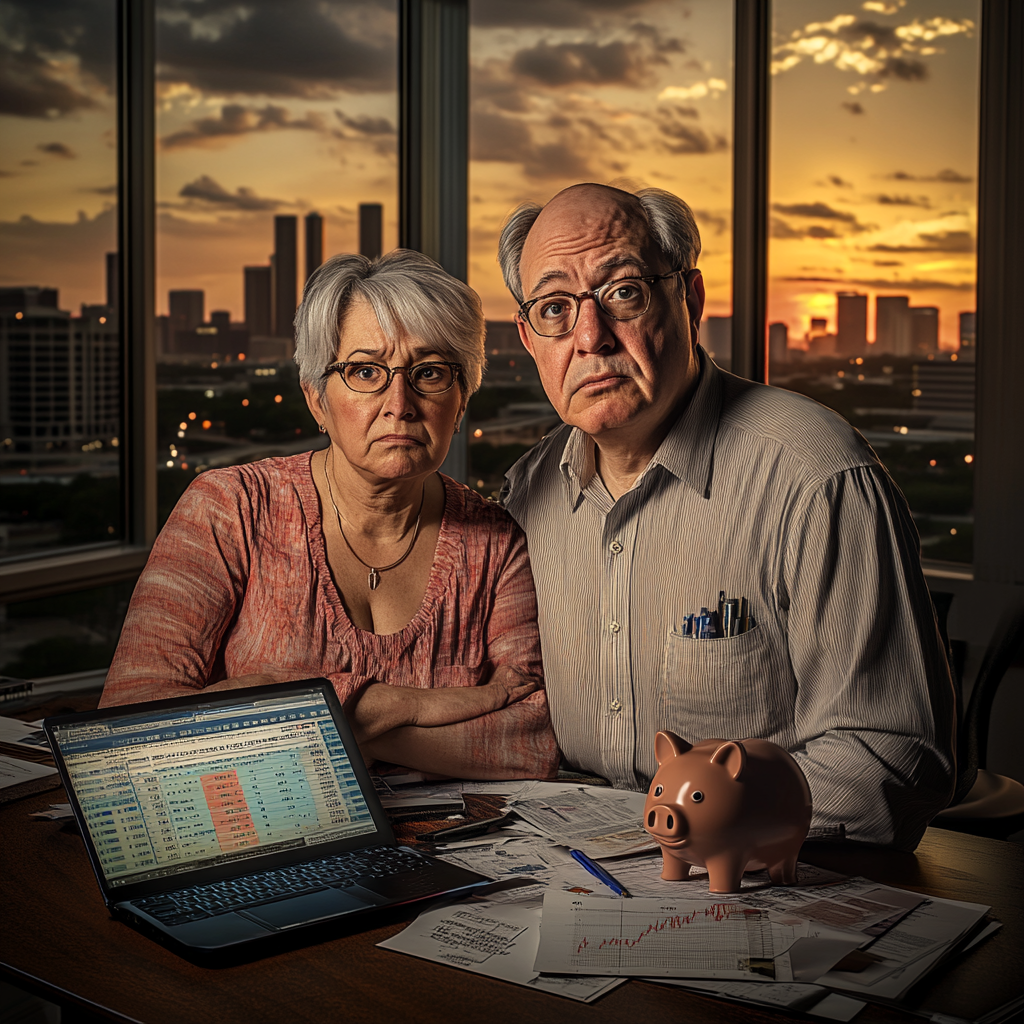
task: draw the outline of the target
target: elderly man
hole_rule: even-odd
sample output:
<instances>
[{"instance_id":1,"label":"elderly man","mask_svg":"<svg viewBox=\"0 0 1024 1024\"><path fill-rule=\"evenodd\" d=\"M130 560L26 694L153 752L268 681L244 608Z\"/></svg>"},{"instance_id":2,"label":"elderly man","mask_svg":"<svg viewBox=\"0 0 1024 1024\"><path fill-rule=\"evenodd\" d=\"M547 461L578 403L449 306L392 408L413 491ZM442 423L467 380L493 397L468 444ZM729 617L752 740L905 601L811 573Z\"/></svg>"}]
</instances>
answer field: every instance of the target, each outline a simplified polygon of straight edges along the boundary
<instances>
[{"instance_id":1,"label":"elderly man","mask_svg":"<svg viewBox=\"0 0 1024 1024\"><path fill-rule=\"evenodd\" d=\"M948 802L953 782L953 692L917 550L917 536L904 500L864 439L840 417L807 398L725 374L697 343L704 298L697 229L687 204L661 189L630 192L586 183L562 191L544 207L525 205L509 216L498 253L507 285L520 304L519 333L563 422L508 473L503 503L526 531L539 600L542 646L552 722L565 758L623 788L646 789L656 768L653 737L663 728L689 739L763 737L793 752L808 779L815 807L811 835L915 847L930 817ZM731 625L699 619L701 608L717 611L720 594L746 602L722 608Z\"/></svg>"}]
</instances>

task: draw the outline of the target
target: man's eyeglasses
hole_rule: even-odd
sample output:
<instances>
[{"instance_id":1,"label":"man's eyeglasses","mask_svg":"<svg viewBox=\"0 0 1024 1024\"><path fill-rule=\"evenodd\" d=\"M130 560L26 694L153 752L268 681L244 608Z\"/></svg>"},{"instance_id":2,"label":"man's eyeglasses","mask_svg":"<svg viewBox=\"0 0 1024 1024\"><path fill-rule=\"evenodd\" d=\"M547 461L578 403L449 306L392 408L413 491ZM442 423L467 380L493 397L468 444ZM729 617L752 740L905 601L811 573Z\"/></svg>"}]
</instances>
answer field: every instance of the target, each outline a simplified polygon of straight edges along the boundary
<instances>
[{"instance_id":1,"label":"man's eyeglasses","mask_svg":"<svg viewBox=\"0 0 1024 1024\"><path fill-rule=\"evenodd\" d=\"M520 304L519 315L541 337L556 338L569 334L576 326L582 300L592 298L604 313L613 319L621 321L633 319L646 312L650 304L652 283L674 277L682 272L682 267L668 274L618 278L592 290L585 291L575 295L567 293L551 293Z\"/></svg>"},{"instance_id":2,"label":"man's eyeglasses","mask_svg":"<svg viewBox=\"0 0 1024 1024\"><path fill-rule=\"evenodd\" d=\"M420 395L438 395L449 391L456 383L462 370L461 363L427 361L414 364L408 367L389 367L372 362L356 361L342 361L330 364L325 368L324 377L336 372L350 389L358 393L371 394L383 391L390 387L394 374L400 372L405 374L410 387Z\"/></svg>"}]
</instances>

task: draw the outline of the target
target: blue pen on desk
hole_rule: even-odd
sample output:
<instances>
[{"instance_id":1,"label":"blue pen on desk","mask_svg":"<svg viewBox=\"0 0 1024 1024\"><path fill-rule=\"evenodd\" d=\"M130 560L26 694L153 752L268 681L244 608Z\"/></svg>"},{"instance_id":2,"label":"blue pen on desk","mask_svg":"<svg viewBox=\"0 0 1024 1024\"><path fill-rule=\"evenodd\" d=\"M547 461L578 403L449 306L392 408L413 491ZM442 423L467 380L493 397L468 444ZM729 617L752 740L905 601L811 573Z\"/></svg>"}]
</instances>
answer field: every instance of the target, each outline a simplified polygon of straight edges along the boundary
<instances>
[{"instance_id":1,"label":"blue pen on desk","mask_svg":"<svg viewBox=\"0 0 1024 1024\"><path fill-rule=\"evenodd\" d=\"M599 865L579 850L570 850L571 856L586 870L617 894L623 897L631 898L631 894L612 876Z\"/></svg>"}]
</instances>

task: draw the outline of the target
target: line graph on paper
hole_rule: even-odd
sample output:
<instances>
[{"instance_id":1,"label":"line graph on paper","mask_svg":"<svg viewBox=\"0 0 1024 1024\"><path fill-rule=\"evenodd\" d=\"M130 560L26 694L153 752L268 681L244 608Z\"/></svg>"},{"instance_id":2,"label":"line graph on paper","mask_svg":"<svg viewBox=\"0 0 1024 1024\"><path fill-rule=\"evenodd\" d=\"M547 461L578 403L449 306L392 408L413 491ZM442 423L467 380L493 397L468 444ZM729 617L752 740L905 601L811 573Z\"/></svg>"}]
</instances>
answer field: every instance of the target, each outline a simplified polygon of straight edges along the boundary
<instances>
[{"instance_id":1,"label":"line graph on paper","mask_svg":"<svg viewBox=\"0 0 1024 1024\"><path fill-rule=\"evenodd\" d=\"M736 978L770 975L775 951L771 924L765 911L722 900L692 901L668 901L658 898L621 900L587 897L556 890L545 893L540 944L535 969L543 972L615 975Z\"/></svg>"}]
</instances>

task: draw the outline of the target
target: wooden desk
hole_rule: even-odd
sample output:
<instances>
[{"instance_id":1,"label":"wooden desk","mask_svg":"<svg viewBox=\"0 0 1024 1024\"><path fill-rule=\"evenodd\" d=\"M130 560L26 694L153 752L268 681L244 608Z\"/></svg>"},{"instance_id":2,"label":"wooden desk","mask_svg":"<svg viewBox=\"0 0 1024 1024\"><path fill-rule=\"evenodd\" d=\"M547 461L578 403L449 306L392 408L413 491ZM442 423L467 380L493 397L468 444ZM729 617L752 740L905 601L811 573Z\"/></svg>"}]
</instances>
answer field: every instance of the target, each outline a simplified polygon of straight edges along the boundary
<instances>
[{"instance_id":1,"label":"wooden desk","mask_svg":"<svg viewBox=\"0 0 1024 1024\"><path fill-rule=\"evenodd\" d=\"M26 815L62 798L61 790L37 795L0 808L2 895L0 899L0 977L48 999L111 1019L163 1024L202 1022L261 1024L338 1021L443 1024L465 1021L635 1024L645 1020L701 1022L778 1022L784 1015L741 1007L656 984L630 981L589 1006L376 948L375 943L401 929L398 922L244 965L212 970L194 966L107 916L80 837L59 823L30 820ZM808 847L804 860L944 897L992 904L1004 927L983 945L927 980L907 1005L971 1019L1024 993L1024 847L932 829L915 855ZM898 1010L870 1005L856 1020L866 1022L922 1020Z\"/></svg>"}]
</instances>

